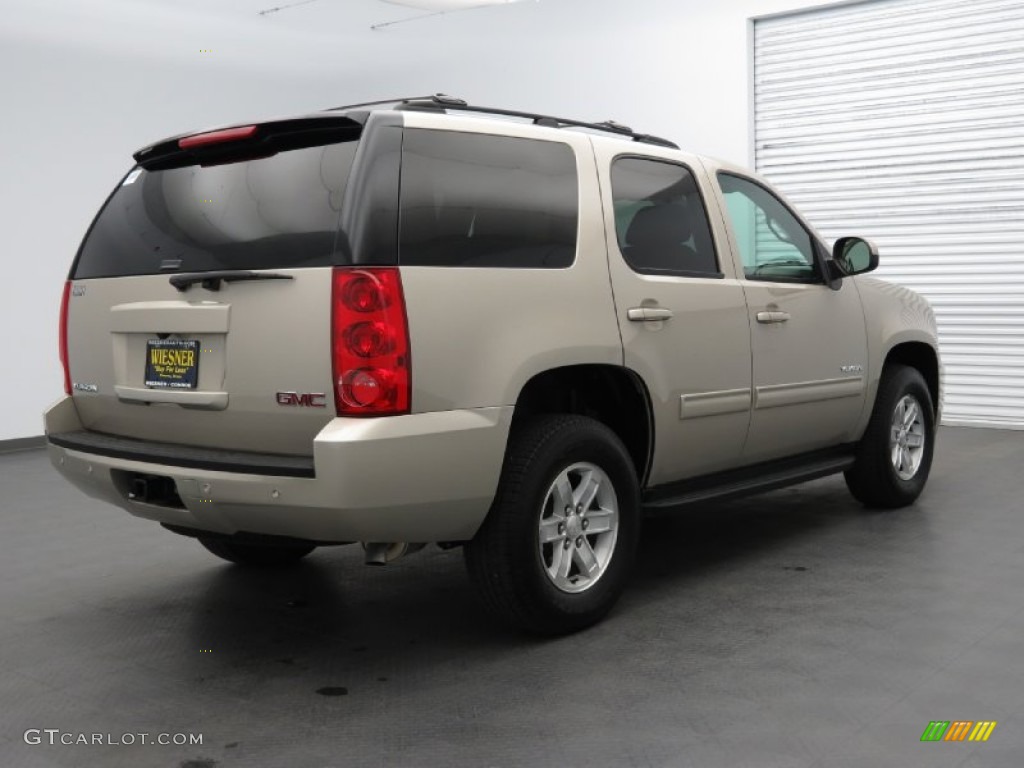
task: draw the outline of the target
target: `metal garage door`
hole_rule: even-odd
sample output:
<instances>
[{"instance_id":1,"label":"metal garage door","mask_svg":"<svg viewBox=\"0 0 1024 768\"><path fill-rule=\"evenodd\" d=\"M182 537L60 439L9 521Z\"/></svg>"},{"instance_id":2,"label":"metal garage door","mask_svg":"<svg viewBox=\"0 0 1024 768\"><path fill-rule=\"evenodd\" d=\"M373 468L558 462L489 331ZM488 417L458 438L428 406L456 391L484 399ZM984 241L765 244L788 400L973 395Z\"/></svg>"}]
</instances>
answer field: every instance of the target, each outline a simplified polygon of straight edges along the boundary
<instances>
[{"instance_id":1,"label":"metal garage door","mask_svg":"<svg viewBox=\"0 0 1024 768\"><path fill-rule=\"evenodd\" d=\"M754 132L756 167L788 195L828 239L857 233L875 239L883 256L879 276L911 287L929 297L937 313L946 372L945 423L1024 427L1024 3L1019 0L877 0L754 21Z\"/></svg>"}]
</instances>

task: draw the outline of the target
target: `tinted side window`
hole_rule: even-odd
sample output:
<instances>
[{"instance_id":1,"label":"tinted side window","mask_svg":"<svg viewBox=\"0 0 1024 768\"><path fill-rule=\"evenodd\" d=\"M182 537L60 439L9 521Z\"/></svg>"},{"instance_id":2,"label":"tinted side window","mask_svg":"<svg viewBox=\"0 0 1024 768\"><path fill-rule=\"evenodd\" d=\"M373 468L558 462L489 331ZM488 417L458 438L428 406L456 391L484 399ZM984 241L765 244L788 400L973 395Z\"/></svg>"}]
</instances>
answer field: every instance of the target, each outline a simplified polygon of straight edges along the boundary
<instances>
[{"instance_id":1,"label":"tinted side window","mask_svg":"<svg viewBox=\"0 0 1024 768\"><path fill-rule=\"evenodd\" d=\"M724 195L727 211L740 252L746 277L751 279L817 281L817 271L813 242L810 234L778 198L762 186L744 178L722 173L718 179Z\"/></svg>"},{"instance_id":2,"label":"tinted side window","mask_svg":"<svg viewBox=\"0 0 1024 768\"><path fill-rule=\"evenodd\" d=\"M74 271L74 278L87 278L236 269L266 269L330 265L335 262L335 246L340 210L358 142L348 142L287 151L270 157L208 167L194 166L158 171L133 170L116 189L93 224L81 248Z\"/></svg>"},{"instance_id":3,"label":"tinted side window","mask_svg":"<svg viewBox=\"0 0 1024 768\"><path fill-rule=\"evenodd\" d=\"M637 272L668 273L702 276L720 276L708 219L694 176L686 167L672 163L629 157L616 160L612 167L612 186L619 248L627 263Z\"/></svg>"},{"instance_id":4,"label":"tinted side window","mask_svg":"<svg viewBox=\"0 0 1024 768\"><path fill-rule=\"evenodd\" d=\"M565 268L575 260L578 213L578 187L575 154L569 145L552 142L456 132L408 129L404 138L400 198L400 264L415 266L495 267L522 268Z\"/></svg>"}]
</instances>

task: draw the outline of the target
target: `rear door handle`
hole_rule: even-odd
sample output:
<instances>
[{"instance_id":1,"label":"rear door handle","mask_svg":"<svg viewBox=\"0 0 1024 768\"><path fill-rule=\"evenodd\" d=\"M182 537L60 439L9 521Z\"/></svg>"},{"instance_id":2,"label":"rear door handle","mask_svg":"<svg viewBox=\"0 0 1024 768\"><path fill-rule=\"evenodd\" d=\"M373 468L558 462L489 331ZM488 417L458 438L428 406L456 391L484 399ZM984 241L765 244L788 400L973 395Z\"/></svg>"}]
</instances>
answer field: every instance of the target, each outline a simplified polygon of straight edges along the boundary
<instances>
[{"instance_id":1,"label":"rear door handle","mask_svg":"<svg viewBox=\"0 0 1024 768\"><path fill-rule=\"evenodd\" d=\"M788 312L778 311L761 311L756 314L756 318L759 323L766 324L771 324L784 323L790 319L790 315Z\"/></svg>"},{"instance_id":2,"label":"rear door handle","mask_svg":"<svg viewBox=\"0 0 1024 768\"><path fill-rule=\"evenodd\" d=\"M627 309L627 316L630 321L639 322L668 320L674 316L672 310L666 308L652 307L636 307Z\"/></svg>"}]
</instances>

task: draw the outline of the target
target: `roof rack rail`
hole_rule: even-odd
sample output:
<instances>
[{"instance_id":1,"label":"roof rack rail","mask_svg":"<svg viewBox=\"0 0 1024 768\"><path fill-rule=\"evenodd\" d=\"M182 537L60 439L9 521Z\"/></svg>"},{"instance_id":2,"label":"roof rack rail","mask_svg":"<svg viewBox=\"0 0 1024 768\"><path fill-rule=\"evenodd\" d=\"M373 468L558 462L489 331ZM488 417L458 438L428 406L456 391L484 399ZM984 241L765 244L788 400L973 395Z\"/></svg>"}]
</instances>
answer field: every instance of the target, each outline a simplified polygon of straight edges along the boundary
<instances>
[{"instance_id":1,"label":"roof rack rail","mask_svg":"<svg viewBox=\"0 0 1024 768\"><path fill-rule=\"evenodd\" d=\"M350 104L334 107L327 108L327 111L339 111L366 107L379 106L391 104L398 104L426 100L434 98L434 96L419 96L417 97L403 97L373 101Z\"/></svg>"},{"instance_id":2,"label":"roof rack rail","mask_svg":"<svg viewBox=\"0 0 1024 768\"><path fill-rule=\"evenodd\" d=\"M528 119L540 126L557 128L566 127L579 127L613 134L630 138L634 141L675 149L679 149L678 145L664 138L635 132L629 127L610 120L595 123L528 112L470 105L465 100L439 93L431 96L381 101L335 108L342 109L389 104L398 104L397 109L404 110L438 111L443 112L451 110Z\"/></svg>"}]
</instances>

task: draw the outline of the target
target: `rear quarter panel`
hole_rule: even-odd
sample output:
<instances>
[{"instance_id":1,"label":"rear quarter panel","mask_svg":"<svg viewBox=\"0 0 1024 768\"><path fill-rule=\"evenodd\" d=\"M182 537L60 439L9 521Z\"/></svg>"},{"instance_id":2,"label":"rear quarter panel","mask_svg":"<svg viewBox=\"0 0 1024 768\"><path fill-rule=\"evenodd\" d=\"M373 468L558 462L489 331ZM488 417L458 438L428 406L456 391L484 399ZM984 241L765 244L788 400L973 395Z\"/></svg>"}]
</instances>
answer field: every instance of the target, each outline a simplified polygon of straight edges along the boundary
<instances>
[{"instance_id":1,"label":"rear quarter panel","mask_svg":"<svg viewBox=\"0 0 1024 768\"><path fill-rule=\"evenodd\" d=\"M611 291L597 174L589 137L582 134L489 120L407 113L405 127L468 131L534 139L546 137L572 146L576 156L579 181L579 223L576 259L567 269L536 269L437 267L401 267L411 339L413 382L412 411L417 412L513 405L526 382L535 375L551 368L588 363L622 364L622 350Z\"/></svg>"}]
</instances>

